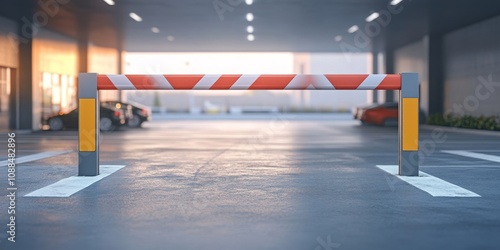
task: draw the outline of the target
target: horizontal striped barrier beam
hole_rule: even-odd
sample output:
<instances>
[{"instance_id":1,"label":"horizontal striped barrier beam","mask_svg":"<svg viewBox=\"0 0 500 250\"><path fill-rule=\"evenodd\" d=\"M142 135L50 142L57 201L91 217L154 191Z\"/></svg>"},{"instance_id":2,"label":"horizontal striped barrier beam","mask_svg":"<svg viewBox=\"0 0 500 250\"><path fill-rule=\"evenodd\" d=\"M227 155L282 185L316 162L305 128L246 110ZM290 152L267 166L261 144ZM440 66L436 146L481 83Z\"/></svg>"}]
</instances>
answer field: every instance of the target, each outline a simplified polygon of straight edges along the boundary
<instances>
[{"instance_id":1,"label":"horizontal striped barrier beam","mask_svg":"<svg viewBox=\"0 0 500 250\"><path fill-rule=\"evenodd\" d=\"M99 90L302 90L306 89L327 90L399 90L399 96L399 155L399 174L403 176L419 176L419 123L418 119L420 91L418 73L388 74L322 74L254 75L232 75L228 74L214 75L110 75L91 73L80 73L78 87L79 111L79 139L78 176L94 176L99 175L99 136L100 132L99 97Z\"/></svg>"},{"instance_id":2,"label":"horizontal striped barrier beam","mask_svg":"<svg viewBox=\"0 0 500 250\"><path fill-rule=\"evenodd\" d=\"M397 74L329 74L303 75L299 74L277 75L234 75L225 74L221 75L98 75L97 86L98 90L301 90L305 89L326 90L401 90L401 75Z\"/></svg>"}]
</instances>

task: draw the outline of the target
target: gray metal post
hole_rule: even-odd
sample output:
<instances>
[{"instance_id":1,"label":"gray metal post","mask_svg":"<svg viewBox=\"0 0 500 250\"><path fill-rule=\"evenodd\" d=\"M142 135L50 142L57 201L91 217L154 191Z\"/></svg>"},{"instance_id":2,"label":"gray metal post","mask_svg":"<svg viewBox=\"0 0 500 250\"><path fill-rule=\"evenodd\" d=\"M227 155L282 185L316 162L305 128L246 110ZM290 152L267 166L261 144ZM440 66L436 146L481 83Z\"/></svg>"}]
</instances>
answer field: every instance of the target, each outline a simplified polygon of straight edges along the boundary
<instances>
[{"instance_id":1,"label":"gray metal post","mask_svg":"<svg viewBox=\"0 0 500 250\"><path fill-rule=\"evenodd\" d=\"M418 154L419 144L418 136L419 132L419 81L417 73L403 73L401 76L401 89L399 99L399 175L404 176L419 176L419 156Z\"/></svg>"},{"instance_id":2,"label":"gray metal post","mask_svg":"<svg viewBox=\"0 0 500 250\"><path fill-rule=\"evenodd\" d=\"M91 73L80 73L78 80L78 100L79 122L79 134L78 139L79 143L78 148L78 176L95 176L99 174L99 134L100 130L99 125L99 102L97 86L97 74Z\"/></svg>"}]
</instances>

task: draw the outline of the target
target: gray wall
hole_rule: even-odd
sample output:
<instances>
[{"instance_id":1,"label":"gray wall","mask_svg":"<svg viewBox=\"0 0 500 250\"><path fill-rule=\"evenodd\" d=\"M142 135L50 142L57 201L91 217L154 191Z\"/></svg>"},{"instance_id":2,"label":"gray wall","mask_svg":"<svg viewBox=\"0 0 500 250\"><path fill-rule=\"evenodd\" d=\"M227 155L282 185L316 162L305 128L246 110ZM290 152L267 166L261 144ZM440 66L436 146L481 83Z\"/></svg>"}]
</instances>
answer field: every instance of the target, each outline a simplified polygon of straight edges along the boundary
<instances>
[{"instance_id":1,"label":"gray wall","mask_svg":"<svg viewBox=\"0 0 500 250\"><path fill-rule=\"evenodd\" d=\"M463 107L464 114L469 114L477 116L482 115L500 115L500 86L493 88L491 92L485 87L480 87L485 78L492 77L493 82L500 82L500 16L469 26L445 35L444 40L444 54L445 70L444 74L445 82L444 91L445 95L444 100L444 110L449 112L457 105ZM460 113L459 109L454 109L455 113ZM475 93L478 87L479 93Z\"/></svg>"},{"instance_id":2,"label":"gray wall","mask_svg":"<svg viewBox=\"0 0 500 250\"><path fill-rule=\"evenodd\" d=\"M0 18L0 66L15 68L18 68L18 49L17 44L9 37L15 37L14 34L17 34L17 25L14 21L1 17Z\"/></svg>"},{"instance_id":3,"label":"gray wall","mask_svg":"<svg viewBox=\"0 0 500 250\"><path fill-rule=\"evenodd\" d=\"M419 73L420 85L420 102L421 108L424 112L428 113L429 107L429 86L428 63L428 47L427 38L425 38L420 41L406 46L399 49L395 51L394 62L395 60L395 72L401 73L406 72L415 72ZM396 96L395 101L398 101L397 93L395 93Z\"/></svg>"}]
</instances>

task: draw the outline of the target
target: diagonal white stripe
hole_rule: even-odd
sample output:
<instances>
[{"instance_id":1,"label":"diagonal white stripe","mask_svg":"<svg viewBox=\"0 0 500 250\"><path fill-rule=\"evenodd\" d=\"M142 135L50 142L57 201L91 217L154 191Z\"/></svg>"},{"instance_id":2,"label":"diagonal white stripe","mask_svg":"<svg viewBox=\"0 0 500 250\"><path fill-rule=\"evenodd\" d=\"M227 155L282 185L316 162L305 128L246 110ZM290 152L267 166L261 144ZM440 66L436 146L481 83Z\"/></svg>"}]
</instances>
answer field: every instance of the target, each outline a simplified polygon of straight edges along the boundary
<instances>
[{"instance_id":1,"label":"diagonal white stripe","mask_svg":"<svg viewBox=\"0 0 500 250\"><path fill-rule=\"evenodd\" d=\"M98 181L108 176L122 168L126 166L123 165L101 165L100 168L100 174L96 176L89 177L85 176L72 176L61 180L48 186L42 188L34 191L25 195L25 197L69 197L74 194L80 191Z\"/></svg>"},{"instance_id":2,"label":"diagonal white stripe","mask_svg":"<svg viewBox=\"0 0 500 250\"><path fill-rule=\"evenodd\" d=\"M372 90L376 88L385 78L388 75L384 74L370 74L357 88L357 90Z\"/></svg>"},{"instance_id":3,"label":"diagonal white stripe","mask_svg":"<svg viewBox=\"0 0 500 250\"><path fill-rule=\"evenodd\" d=\"M117 89L135 90L136 88L131 82L125 75L107 75L107 76Z\"/></svg>"},{"instance_id":4,"label":"diagonal white stripe","mask_svg":"<svg viewBox=\"0 0 500 250\"><path fill-rule=\"evenodd\" d=\"M221 77L220 73L219 75L205 75L193 88L193 89L202 90L207 90Z\"/></svg>"},{"instance_id":5,"label":"diagonal white stripe","mask_svg":"<svg viewBox=\"0 0 500 250\"><path fill-rule=\"evenodd\" d=\"M402 176L398 175L398 165L377 165L377 167L386 172L428 193L434 197L481 197L481 196L473 192L433 176L419 170L419 176Z\"/></svg>"},{"instance_id":6,"label":"diagonal white stripe","mask_svg":"<svg viewBox=\"0 0 500 250\"><path fill-rule=\"evenodd\" d=\"M246 90L258 79L260 75L242 75L231 87L230 89L233 90Z\"/></svg>"},{"instance_id":7,"label":"diagonal white stripe","mask_svg":"<svg viewBox=\"0 0 500 250\"><path fill-rule=\"evenodd\" d=\"M315 89L320 90L333 90L335 89L332 83L327 79L325 75L321 74L319 75L311 75L312 83Z\"/></svg>"},{"instance_id":8,"label":"diagonal white stripe","mask_svg":"<svg viewBox=\"0 0 500 250\"><path fill-rule=\"evenodd\" d=\"M460 156L474 158L489 161L496 162L500 163L500 156L491 155L479 153L472 152L468 151L458 150L442 150L442 152L450 154L458 155Z\"/></svg>"},{"instance_id":9,"label":"diagonal white stripe","mask_svg":"<svg viewBox=\"0 0 500 250\"><path fill-rule=\"evenodd\" d=\"M285 88L286 89L291 90L304 89L312 82L308 82L310 78L306 75L296 75Z\"/></svg>"},{"instance_id":10,"label":"diagonal white stripe","mask_svg":"<svg viewBox=\"0 0 500 250\"><path fill-rule=\"evenodd\" d=\"M63 151L52 151L39 153L31 155L24 156L16 158L15 163L18 164L25 163L38 160L52 157L68 153L73 152L72 150L67 150ZM0 162L0 167L3 166L7 166L9 162L10 161L6 160Z\"/></svg>"},{"instance_id":11,"label":"diagonal white stripe","mask_svg":"<svg viewBox=\"0 0 500 250\"><path fill-rule=\"evenodd\" d=\"M173 89L172 85L169 82L165 77L166 76L160 75L149 75L148 77L153 80L156 86L160 89L169 89L169 90Z\"/></svg>"}]
</instances>

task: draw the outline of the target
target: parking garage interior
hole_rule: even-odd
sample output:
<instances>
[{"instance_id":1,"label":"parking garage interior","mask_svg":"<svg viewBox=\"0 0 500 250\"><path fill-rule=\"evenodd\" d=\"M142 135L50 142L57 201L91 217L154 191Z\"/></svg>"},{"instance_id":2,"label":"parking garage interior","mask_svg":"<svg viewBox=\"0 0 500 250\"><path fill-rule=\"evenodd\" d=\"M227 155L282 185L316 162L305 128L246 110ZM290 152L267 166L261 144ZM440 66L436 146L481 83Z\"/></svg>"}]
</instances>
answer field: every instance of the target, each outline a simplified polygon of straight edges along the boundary
<instances>
[{"instance_id":1,"label":"parking garage interior","mask_svg":"<svg viewBox=\"0 0 500 250\"><path fill-rule=\"evenodd\" d=\"M6 142L8 133L18 133L21 161L18 165L20 174L18 243L10 244L7 233L0 234L0 244L10 249L113 249L117 247L124 249L321 249L496 249L499 243L496 235L500 230L498 182L499 131L477 131L449 130L422 124L420 135L421 169L475 194L474 198L435 198L385 172L386 166L397 165L397 128L360 125L349 112L357 106L393 103L399 101L399 90L344 91L222 91L99 91L99 101L131 102L146 106L153 111L153 119L138 130L128 129L102 134L101 164L123 166L102 180L66 198L32 198L29 193L75 175L78 149L76 131L49 131L48 118L78 108L78 73L124 74L396 74L413 71L419 74L420 108L426 118L450 114L475 118L496 117L500 131L500 2L493 0L312 0L215 0L211 1L193 0L3 0L0 5L0 138ZM231 116L245 108L256 114ZM33 157L51 149L51 156ZM7 153L6 143L0 148ZM7 213L2 204L2 217Z\"/></svg>"}]
</instances>

